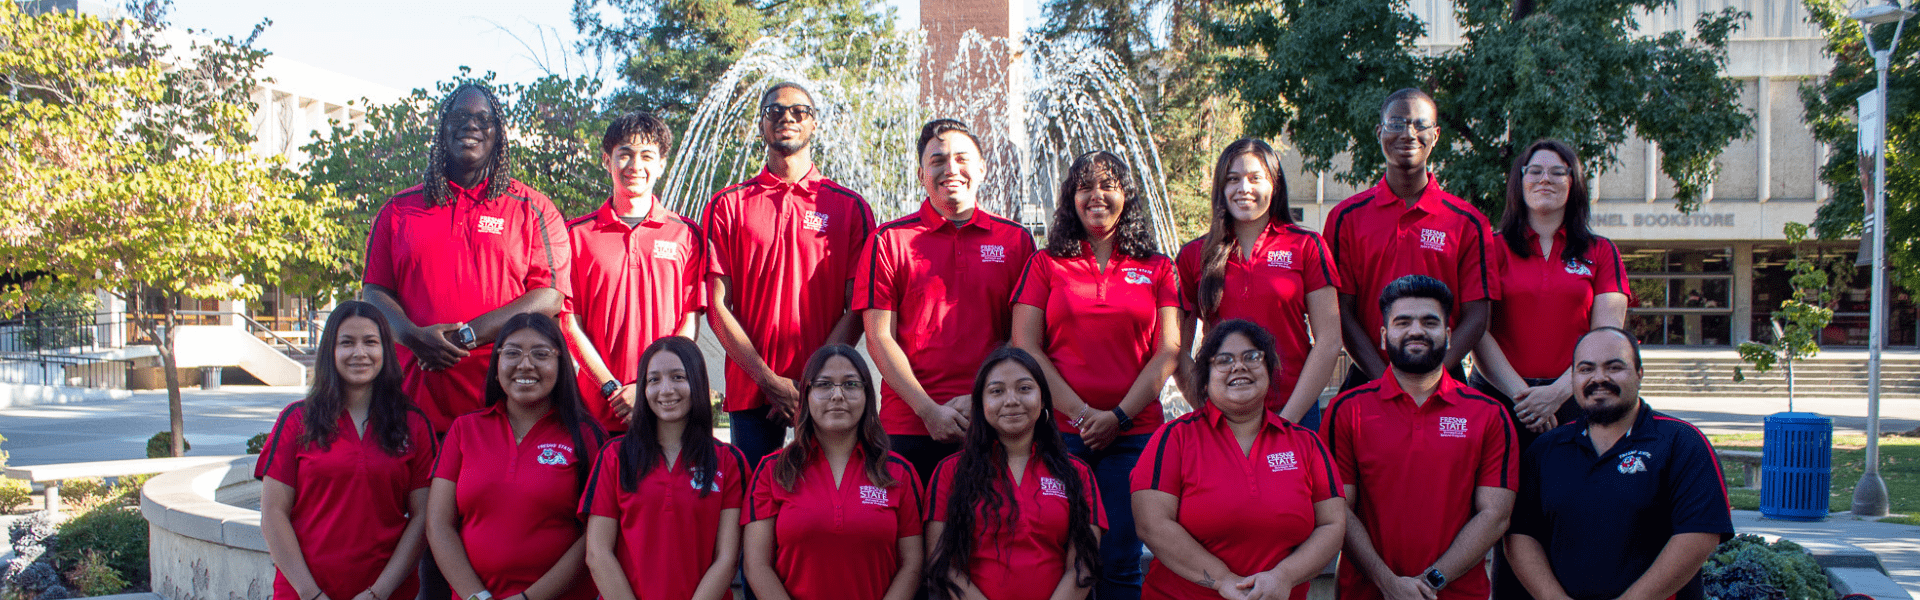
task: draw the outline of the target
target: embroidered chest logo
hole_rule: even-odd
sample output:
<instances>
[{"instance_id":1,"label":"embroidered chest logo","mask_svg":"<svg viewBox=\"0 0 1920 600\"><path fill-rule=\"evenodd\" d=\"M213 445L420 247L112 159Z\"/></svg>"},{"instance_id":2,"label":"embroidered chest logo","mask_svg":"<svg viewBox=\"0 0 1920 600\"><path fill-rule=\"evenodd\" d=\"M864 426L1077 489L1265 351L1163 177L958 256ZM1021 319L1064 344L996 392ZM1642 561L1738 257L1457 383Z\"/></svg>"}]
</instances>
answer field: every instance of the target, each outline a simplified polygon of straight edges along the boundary
<instances>
[{"instance_id":1,"label":"embroidered chest logo","mask_svg":"<svg viewBox=\"0 0 1920 600\"><path fill-rule=\"evenodd\" d=\"M1004 263L1006 258L1006 253L1005 246L1001 245L982 245L980 248L980 254L982 262L991 263Z\"/></svg>"},{"instance_id":2,"label":"embroidered chest logo","mask_svg":"<svg viewBox=\"0 0 1920 600\"><path fill-rule=\"evenodd\" d=\"M662 260L677 261L681 259L681 255L680 246L675 242L663 240L655 240L652 253L653 258Z\"/></svg>"},{"instance_id":3,"label":"embroidered chest logo","mask_svg":"<svg viewBox=\"0 0 1920 600\"><path fill-rule=\"evenodd\" d=\"M709 483L705 490L712 492L720 492L720 483L723 473L716 470L713 474ZM702 490L697 477L690 477L690 487L696 490Z\"/></svg>"},{"instance_id":4,"label":"embroidered chest logo","mask_svg":"<svg viewBox=\"0 0 1920 600\"><path fill-rule=\"evenodd\" d=\"M1139 268L1125 268L1123 271L1123 281L1132 284L1150 284L1152 280L1150 273L1147 269Z\"/></svg>"},{"instance_id":5,"label":"embroidered chest logo","mask_svg":"<svg viewBox=\"0 0 1920 600\"><path fill-rule=\"evenodd\" d=\"M828 226L829 216L827 213L812 211L806 211L803 216L803 227L808 230L819 232L825 232Z\"/></svg>"},{"instance_id":6,"label":"embroidered chest logo","mask_svg":"<svg viewBox=\"0 0 1920 600\"><path fill-rule=\"evenodd\" d=\"M1272 472L1276 472L1294 470L1298 469L1298 464L1295 453L1290 451L1271 454L1266 457L1267 462Z\"/></svg>"},{"instance_id":7,"label":"embroidered chest logo","mask_svg":"<svg viewBox=\"0 0 1920 600\"><path fill-rule=\"evenodd\" d=\"M477 228L480 233L497 234L495 235L503 234L506 222L504 218L487 216L478 216Z\"/></svg>"},{"instance_id":8,"label":"embroidered chest logo","mask_svg":"<svg viewBox=\"0 0 1920 600\"><path fill-rule=\"evenodd\" d=\"M1039 480L1040 487L1042 495L1065 499L1066 497L1063 483L1059 480L1049 477L1042 476Z\"/></svg>"},{"instance_id":9,"label":"embroidered chest logo","mask_svg":"<svg viewBox=\"0 0 1920 600\"><path fill-rule=\"evenodd\" d=\"M1592 275L1592 272L1588 266L1577 260L1569 258L1566 262L1565 269L1567 273L1576 275L1587 276Z\"/></svg>"},{"instance_id":10,"label":"embroidered chest logo","mask_svg":"<svg viewBox=\"0 0 1920 600\"><path fill-rule=\"evenodd\" d=\"M1425 249L1439 251L1444 251L1445 247L1447 234L1445 232L1436 230L1422 228L1420 238L1421 247Z\"/></svg>"},{"instance_id":11,"label":"embroidered chest logo","mask_svg":"<svg viewBox=\"0 0 1920 600\"><path fill-rule=\"evenodd\" d=\"M874 506L887 506L889 503L888 491L886 489L870 485L864 485L859 489L862 504Z\"/></svg>"},{"instance_id":12,"label":"embroidered chest logo","mask_svg":"<svg viewBox=\"0 0 1920 600\"><path fill-rule=\"evenodd\" d=\"M554 466L565 466L569 464L572 451L571 446L555 443L549 443L538 446L542 450L535 460L540 464Z\"/></svg>"},{"instance_id":13,"label":"embroidered chest logo","mask_svg":"<svg viewBox=\"0 0 1920 600\"><path fill-rule=\"evenodd\" d=\"M1631 474L1649 471L1647 463L1652 457L1650 453L1642 450L1630 450L1621 455L1617 468L1621 474Z\"/></svg>"},{"instance_id":14,"label":"embroidered chest logo","mask_svg":"<svg viewBox=\"0 0 1920 600\"><path fill-rule=\"evenodd\" d=\"M1445 437L1466 438L1469 430L1467 419L1459 417L1447 417L1443 416L1439 418L1438 429L1440 436Z\"/></svg>"},{"instance_id":15,"label":"embroidered chest logo","mask_svg":"<svg viewBox=\"0 0 1920 600\"><path fill-rule=\"evenodd\" d=\"M1292 251L1283 251L1270 251L1268 254L1268 267L1293 268L1293 255Z\"/></svg>"}]
</instances>

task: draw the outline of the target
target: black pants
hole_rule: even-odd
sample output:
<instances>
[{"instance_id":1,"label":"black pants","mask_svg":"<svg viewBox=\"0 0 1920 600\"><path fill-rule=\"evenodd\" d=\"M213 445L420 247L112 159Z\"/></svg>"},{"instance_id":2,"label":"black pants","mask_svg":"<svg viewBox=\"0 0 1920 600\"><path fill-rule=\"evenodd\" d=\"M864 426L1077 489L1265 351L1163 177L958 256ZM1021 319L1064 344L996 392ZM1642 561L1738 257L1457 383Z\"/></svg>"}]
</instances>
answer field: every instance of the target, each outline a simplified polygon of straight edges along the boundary
<instances>
[{"instance_id":1,"label":"black pants","mask_svg":"<svg viewBox=\"0 0 1920 600\"><path fill-rule=\"evenodd\" d=\"M961 444L937 442L932 436L912 435L889 435L891 450L905 458L916 469L922 488L931 493L931 478L934 470L940 462L960 450Z\"/></svg>"}]
</instances>

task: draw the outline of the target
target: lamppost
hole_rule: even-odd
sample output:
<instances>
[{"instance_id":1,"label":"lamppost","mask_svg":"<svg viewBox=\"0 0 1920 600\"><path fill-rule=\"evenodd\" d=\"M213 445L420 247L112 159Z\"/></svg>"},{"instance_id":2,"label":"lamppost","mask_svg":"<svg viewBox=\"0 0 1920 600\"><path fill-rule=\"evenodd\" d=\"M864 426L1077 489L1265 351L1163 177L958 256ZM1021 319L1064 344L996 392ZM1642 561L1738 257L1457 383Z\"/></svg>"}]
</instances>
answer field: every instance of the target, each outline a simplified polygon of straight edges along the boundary
<instances>
[{"instance_id":1,"label":"lamppost","mask_svg":"<svg viewBox=\"0 0 1920 600\"><path fill-rule=\"evenodd\" d=\"M1885 4L1865 7L1848 16L1862 23L1864 37L1875 62L1878 80L1878 126L1876 130L1874 184L1871 228L1873 258L1871 274L1867 442L1864 473L1855 488L1851 512L1859 516L1886 516L1889 508L1886 486L1879 473L1878 463L1879 411L1881 385L1881 354L1885 343L1887 286L1886 277L1885 227L1886 185L1885 133L1887 120L1887 76L1890 60L1908 18L1917 13L1899 6L1898 0L1890 0ZM1897 22L1896 29L1887 49L1875 49L1871 26Z\"/></svg>"}]
</instances>

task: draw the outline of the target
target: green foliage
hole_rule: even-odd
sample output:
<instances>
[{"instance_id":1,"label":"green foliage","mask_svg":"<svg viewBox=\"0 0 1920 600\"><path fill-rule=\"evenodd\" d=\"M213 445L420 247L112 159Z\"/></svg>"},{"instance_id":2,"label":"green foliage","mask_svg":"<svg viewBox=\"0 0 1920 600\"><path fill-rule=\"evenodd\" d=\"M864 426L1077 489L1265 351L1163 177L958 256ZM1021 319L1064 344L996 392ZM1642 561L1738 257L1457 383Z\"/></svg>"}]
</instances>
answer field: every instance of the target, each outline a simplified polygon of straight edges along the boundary
<instances>
[{"instance_id":1,"label":"green foliage","mask_svg":"<svg viewBox=\"0 0 1920 600\"><path fill-rule=\"evenodd\" d=\"M83 478L71 479L60 482L62 500L72 500L76 502L86 502L107 497L111 489L104 479L99 477L87 477Z\"/></svg>"},{"instance_id":2,"label":"green foliage","mask_svg":"<svg viewBox=\"0 0 1920 600\"><path fill-rule=\"evenodd\" d=\"M258 454L262 453L269 435L268 433L262 433L252 436L247 442L247 454Z\"/></svg>"},{"instance_id":3,"label":"green foliage","mask_svg":"<svg viewBox=\"0 0 1920 600\"><path fill-rule=\"evenodd\" d=\"M1771 317L1780 333L1772 343L1744 342L1737 348L1742 358L1754 366L1756 371L1764 373L1772 369L1777 361L1783 359L1788 362L1817 355L1819 351L1818 338L1821 331L1831 322L1834 310L1829 307L1834 298L1834 286L1830 285L1827 269L1832 259L1810 257L1800 248L1786 266L1791 273L1790 283L1794 292ZM1810 229L1804 224L1789 221L1783 231L1789 244L1800 246L1807 238Z\"/></svg>"},{"instance_id":4,"label":"green foliage","mask_svg":"<svg viewBox=\"0 0 1920 600\"><path fill-rule=\"evenodd\" d=\"M55 564L70 567L80 563L90 551L104 557L105 563L123 582L142 583L147 579L148 549L148 525L137 508L123 504L110 504L74 517L60 525L58 541L53 551Z\"/></svg>"},{"instance_id":5,"label":"green foliage","mask_svg":"<svg viewBox=\"0 0 1920 600\"><path fill-rule=\"evenodd\" d=\"M1220 46L1243 53L1223 56L1220 79L1246 104L1248 130L1258 136L1287 136L1304 157L1307 172L1333 172L1335 155L1350 151L1352 165L1337 178L1361 186L1377 181L1384 159L1375 141L1380 102L1395 89L1418 86L1436 98L1443 136L1431 160L1444 168L1446 187L1492 216L1502 213L1507 172L1517 150L1538 138L1559 138L1574 146L1593 171L1602 171L1620 162L1614 149L1632 134L1658 143L1663 172L1675 182L1680 211L1691 212L1713 174L1712 160L1731 141L1749 134L1751 117L1738 106L1736 82L1722 75L1729 36L1747 16L1731 8L1700 16L1693 30L1648 37L1635 33L1634 11L1672 7L1671 0L1597 0L1585 2L1514 3L1507 0L1460 0L1453 15L1460 26L1461 46L1435 55L1416 50L1414 43L1428 28L1408 11L1406 0L1227 0L1209 29ZM1508 11L1516 6L1537 7L1517 18Z\"/></svg>"},{"instance_id":6,"label":"green foliage","mask_svg":"<svg viewBox=\"0 0 1920 600\"><path fill-rule=\"evenodd\" d=\"M1801 0L1812 23L1826 31L1825 54L1834 60L1833 70L1799 89L1806 120L1816 140L1833 148L1819 174L1830 187L1831 198L1820 206L1813 227L1820 239L1858 238L1867 235L1863 223L1868 210L1862 185L1871 185L1873 164L1857 155L1856 99L1877 88L1877 76L1860 24L1847 16L1857 5L1841 0ZM1887 217L1886 247L1892 282L1907 289L1920 288L1920 209L1920 168L1910 158L1920 155L1920 68L1914 57L1920 46L1907 34L1908 39L1896 48L1889 62L1887 112L1895 117L1886 121ZM1890 23L1872 31L1876 48L1887 49L1896 27Z\"/></svg>"},{"instance_id":7,"label":"green foliage","mask_svg":"<svg viewBox=\"0 0 1920 600\"><path fill-rule=\"evenodd\" d=\"M29 483L22 480L7 478L0 478L0 514L10 513L14 508L24 505L30 500L31 488Z\"/></svg>"},{"instance_id":8,"label":"green foliage","mask_svg":"<svg viewBox=\"0 0 1920 600\"><path fill-rule=\"evenodd\" d=\"M1782 539L1769 545L1763 537L1751 534L1741 534L1721 544L1702 570L1708 597L1735 598L1778 598L1784 600L1832 600L1835 596L1822 569L1805 549L1791 541Z\"/></svg>"},{"instance_id":9,"label":"green foliage","mask_svg":"<svg viewBox=\"0 0 1920 600\"><path fill-rule=\"evenodd\" d=\"M43 298L19 334L19 342L29 349L55 349L91 345L94 339L93 331L95 302L91 295L77 292L69 292Z\"/></svg>"},{"instance_id":10,"label":"green foliage","mask_svg":"<svg viewBox=\"0 0 1920 600\"><path fill-rule=\"evenodd\" d=\"M667 121L677 131L682 131L710 86L760 37L786 34L791 41L817 43L820 51L802 54L821 56L826 64L866 64L892 30L893 10L878 0L784 0L776 2L754 2L747 0L574 0L572 12L575 29L582 34L581 50L613 63L625 85L612 94L612 110L651 110Z\"/></svg>"},{"instance_id":11,"label":"green foliage","mask_svg":"<svg viewBox=\"0 0 1920 600\"><path fill-rule=\"evenodd\" d=\"M164 458L172 456L171 447L173 436L171 431L163 431L156 434L149 439L146 449L147 458ZM182 442L184 450L191 450L190 442L183 437Z\"/></svg>"},{"instance_id":12,"label":"green foliage","mask_svg":"<svg viewBox=\"0 0 1920 600\"><path fill-rule=\"evenodd\" d=\"M68 580L81 596L100 596L117 594L128 588L129 583L110 563L111 555L92 549L82 550L81 557L66 574Z\"/></svg>"},{"instance_id":13,"label":"green foliage","mask_svg":"<svg viewBox=\"0 0 1920 600\"><path fill-rule=\"evenodd\" d=\"M340 224L344 232L331 240L329 251L292 262L282 279L293 293L352 295L359 285L365 242L372 220L390 196L421 183L428 161L441 101L454 89L468 81L492 87L503 103L515 178L549 196L566 215L584 214L606 200L606 176L599 162L599 141L608 121L597 109L594 98L599 91L600 81L588 77L566 78L552 74L526 84L496 84L494 72L476 76L464 67L457 77L437 84L433 90L415 89L409 96L389 104L369 106L362 124L354 126L334 121L330 131L302 149L309 155L305 176L310 190L322 190L342 200L329 206L328 220Z\"/></svg>"}]
</instances>

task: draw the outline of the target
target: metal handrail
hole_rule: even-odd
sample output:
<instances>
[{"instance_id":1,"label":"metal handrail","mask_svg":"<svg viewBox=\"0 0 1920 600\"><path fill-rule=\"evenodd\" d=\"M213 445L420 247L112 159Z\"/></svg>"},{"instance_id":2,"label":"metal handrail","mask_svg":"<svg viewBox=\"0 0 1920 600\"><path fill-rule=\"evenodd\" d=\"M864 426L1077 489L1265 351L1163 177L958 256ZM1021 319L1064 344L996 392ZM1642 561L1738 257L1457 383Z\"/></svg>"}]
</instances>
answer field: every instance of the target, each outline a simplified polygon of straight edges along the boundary
<instances>
[{"instance_id":1,"label":"metal handrail","mask_svg":"<svg viewBox=\"0 0 1920 600\"><path fill-rule=\"evenodd\" d=\"M308 350L294 344L263 325L259 323L246 314L234 311L211 311L189 310L176 310L175 314L203 316L212 316L233 315L242 318L245 322L292 351L302 354L310 354Z\"/></svg>"}]
</instances>

